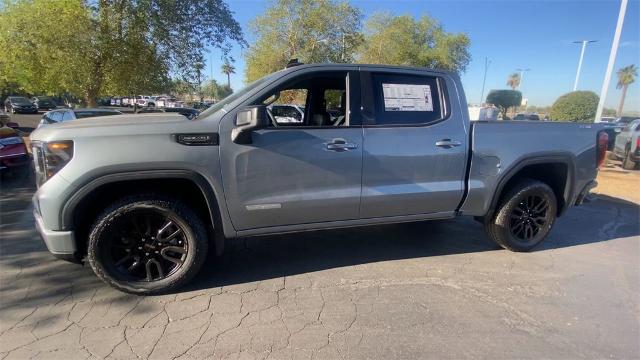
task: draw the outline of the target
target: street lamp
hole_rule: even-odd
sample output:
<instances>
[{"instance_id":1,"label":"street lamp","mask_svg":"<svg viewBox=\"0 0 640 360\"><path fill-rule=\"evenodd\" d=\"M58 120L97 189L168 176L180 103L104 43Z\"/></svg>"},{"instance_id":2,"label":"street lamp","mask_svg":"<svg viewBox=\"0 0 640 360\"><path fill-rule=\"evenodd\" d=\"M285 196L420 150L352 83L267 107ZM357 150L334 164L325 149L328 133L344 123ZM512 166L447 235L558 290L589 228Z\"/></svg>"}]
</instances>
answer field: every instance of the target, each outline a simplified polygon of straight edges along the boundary
<instances>
[{"instance_id":1,"label":"street lamp","mask_svg":"<svg viewBox=\"0 0 640 360\"><path fill-rule=\"evenodd\" d=\"M598 105L595 119L593 120L596 122L600 122L604 107L605 99L608 91L609 83L610 82L614 64L616 59L621 33L623 26L628 0L621 0L621 3L615 31L609 58L601 91Z\"/></svg>"},{"instance_id":2,"label":"street lamp","mask_svg":"<svg viewBox=\"0 0 640 360\"><path fill-rule=\"evenodd\" d=\"M520 68L516 69L520 74L520 82L518 88L519 89L522 85L523 81L524 73L531 70L530 68Z\"/></svg>"},{"instance_id":3,"label":"street lamp","mask_svg":"<svg viewBox=\"0 0 640 360\"><path fill-rule=\"evenodd\" d=\"M489 57L485 57L485 65L483 81L482 88L480 105L481 103L481 106L484 100L484 94L486 79L488 69L491 62L488 58Z\"/></svg>"},{"instance_id":4,"label":"street lamp","mask_svg":"<svg viewBox=\"0 0 640 360\"><path fill-rule=\"evenodd\" d=\"M577 71L574 84L573 91L576 91L577 89L579 79L583 60L584 55L586 47L587 44L590 43L597 42L597 40L578 40L580 41L575 41L572 43L581 43L582 45Z\"/></svg>"}]
</instances>

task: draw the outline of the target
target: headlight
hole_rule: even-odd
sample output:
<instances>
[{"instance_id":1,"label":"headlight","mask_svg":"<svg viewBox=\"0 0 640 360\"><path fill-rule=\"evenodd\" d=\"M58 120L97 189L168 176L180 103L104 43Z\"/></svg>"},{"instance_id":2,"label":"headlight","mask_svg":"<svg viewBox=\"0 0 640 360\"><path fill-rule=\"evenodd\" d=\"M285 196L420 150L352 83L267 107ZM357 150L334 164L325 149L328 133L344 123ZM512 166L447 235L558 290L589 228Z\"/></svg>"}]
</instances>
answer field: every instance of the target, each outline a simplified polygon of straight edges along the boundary
<instances>
[{"instance_id":1,"label":"headlight","mask_svg":"<svg viewBox=\"0 0 640 360\"><path fill-rule=\"evenodd\" d=\"M52 141L54 142L42 143L33 143L33 153L36 172L36 178L38 185L41 185L53 176L71 160L73 156L73 141Z\"/></svg>"}]
</instances>

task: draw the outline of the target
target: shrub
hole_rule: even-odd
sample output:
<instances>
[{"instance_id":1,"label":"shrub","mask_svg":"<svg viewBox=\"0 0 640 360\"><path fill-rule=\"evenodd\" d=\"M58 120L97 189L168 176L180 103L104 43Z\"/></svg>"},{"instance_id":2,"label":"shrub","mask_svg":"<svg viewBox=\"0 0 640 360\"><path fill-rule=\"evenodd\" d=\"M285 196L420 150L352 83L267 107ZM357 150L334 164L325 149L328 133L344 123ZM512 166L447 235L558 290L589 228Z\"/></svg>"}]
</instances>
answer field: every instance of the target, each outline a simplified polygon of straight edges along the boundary
<instances>
[{"instance_id":1,"label":"shrub","mask_svg":"<svg viewBox=\"0 0 640 360\"><path fill-rule=\"evenodd\" d=\"M561 96L556 100L551 109L550 115L551 121L593 122L596 114L599 98L594 92L588 91L574 91Z\"/></svg>"},{"instance_id":2,"label":"shrub","mask_svg":"<svg viewBox=\"0 0 640 360\"><path fill-rule=\"evenodd\" d=\"M486 102L494 105L500 109L503 119L507 119L507 110L511 107L520 106L522 99L522 95L519 91L513 90L491 90L487 97Z\"/></svg>"}]
</instances>

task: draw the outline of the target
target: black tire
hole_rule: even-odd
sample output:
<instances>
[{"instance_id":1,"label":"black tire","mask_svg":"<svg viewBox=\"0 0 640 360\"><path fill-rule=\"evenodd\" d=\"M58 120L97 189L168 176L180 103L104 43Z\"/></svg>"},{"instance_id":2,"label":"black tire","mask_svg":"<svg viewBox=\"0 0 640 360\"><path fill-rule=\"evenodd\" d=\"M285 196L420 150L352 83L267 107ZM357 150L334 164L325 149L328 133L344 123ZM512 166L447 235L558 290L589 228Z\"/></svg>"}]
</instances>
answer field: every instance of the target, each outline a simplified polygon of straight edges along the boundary
<instances>
[{"instance_id":1,"label":"black tire","mask_svg":"<svg viewBox=\"0 0 640 360\"><path fill-rule=\"evenodd\" d=\"M198 272L204 263L208 252L208 239L206 227L200 218L187 206L176 199L153 194L126 197L114 203L103 211L91 228L89 237L87 258L92 269L99 278L114 288L131 294L146 295L171 292L188 283ZM161 241L161 232L168 228L172 234ZM144 219L145 232L139 227L141 218ZM131 232L126 231L127 227L126 223L130 223ZM139 268L144 264L144 269Z\"/></svg>"},{"instance_id":2,"label":"black tire","mask_svg":"<svg viewBox=\"0 0 640 360\"><path fill-rule=\"evenodd\" d=\"M631 154L629 150L630 149L627 149L625 157L622 160L622 168L626 170L632 170L636 169L637 163L632 160L631 159Z\"/></svg>"},{"instance_id":3,"label":"black tire","mask_svg":"<svg viewBox=\"0 0 640 360\"><path fill-rule=\"evenodd\" d=\"M502 197L494 215L485 222L485 230L490 238L503 248L519 252L531 250L545 239L552 227L557 215L557 200L553 191L548 185L542 182L530 179L524 179L509 189Z\"/></svg>"}]
</instances>

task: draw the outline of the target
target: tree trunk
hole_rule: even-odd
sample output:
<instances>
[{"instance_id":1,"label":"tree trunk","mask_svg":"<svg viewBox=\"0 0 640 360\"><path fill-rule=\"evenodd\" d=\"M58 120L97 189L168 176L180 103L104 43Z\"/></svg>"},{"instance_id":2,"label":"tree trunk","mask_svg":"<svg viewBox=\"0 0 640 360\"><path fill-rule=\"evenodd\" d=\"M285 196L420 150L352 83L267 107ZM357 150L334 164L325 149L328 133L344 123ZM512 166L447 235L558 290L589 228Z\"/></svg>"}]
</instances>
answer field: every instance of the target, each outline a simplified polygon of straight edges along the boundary
<instances>
[{"instance_id":1,"label":"tree trunk","mask_svg":"<svg viewBox=\"0 0 640 360\"><path fill-rule=\"evenodd\" d=\"M87 107L96 107L97 105L97 101L98 93L97 89L93 88L88 88L90 89L85 90L85 94L84 99L85 102Z\"/></svg>"},{"instance_id":2,"label":"tree trunk","mask_svg":"<svg viewBox=\"0 0 640 360\"><path fill-rule=\"evenodd\" d=\"M622 116L622 113L627 91L628 85L626 84L624 84L622 88L622 93L621 97L617 111L617 115L618 117Z\"/></svg>"},{"instance_id":3,"label":"tree trunk","mask_svg":"<svg viewBox=\"0 0 640 360\"><path fill-rule=\"evenodd\" d=\"M230 87L230 73L227 73L228 87Z\"/></svg>"}]
</instances>

